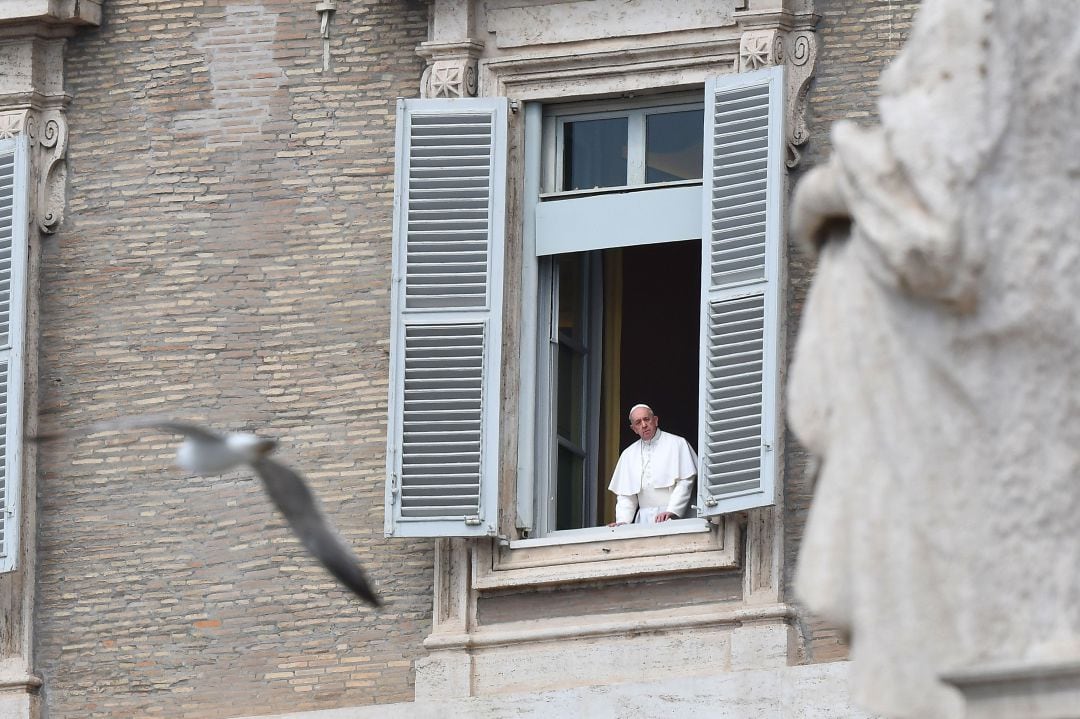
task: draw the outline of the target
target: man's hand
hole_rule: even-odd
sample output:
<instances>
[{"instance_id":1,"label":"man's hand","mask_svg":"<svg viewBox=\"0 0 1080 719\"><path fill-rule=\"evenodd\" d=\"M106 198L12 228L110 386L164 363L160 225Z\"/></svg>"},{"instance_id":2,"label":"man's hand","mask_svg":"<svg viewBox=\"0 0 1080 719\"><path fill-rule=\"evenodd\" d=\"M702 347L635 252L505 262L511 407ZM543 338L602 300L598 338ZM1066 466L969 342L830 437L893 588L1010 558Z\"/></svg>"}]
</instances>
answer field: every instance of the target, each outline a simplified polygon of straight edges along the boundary
<instances>
[{"instance_id":1,"label":"man's hand","mask_svg":"<svg viewBox=\"0 0 1080 719\"><path fill-rule=\"evenodd\" d=\"M657 514L654 521L658 523L674 519L679 519L679 516L671 512L665 511Z\"/></svg>"},{"instance_id":2,"label":"man's hand","mask_svg":"<svg viewBox=\"0 0 1080 719\"><path fill-rule=\"evenodd\" d=\"M622 526L626 524L625 522L611 522L606 526L611 527Z\"/></svg>"}]
</instances>

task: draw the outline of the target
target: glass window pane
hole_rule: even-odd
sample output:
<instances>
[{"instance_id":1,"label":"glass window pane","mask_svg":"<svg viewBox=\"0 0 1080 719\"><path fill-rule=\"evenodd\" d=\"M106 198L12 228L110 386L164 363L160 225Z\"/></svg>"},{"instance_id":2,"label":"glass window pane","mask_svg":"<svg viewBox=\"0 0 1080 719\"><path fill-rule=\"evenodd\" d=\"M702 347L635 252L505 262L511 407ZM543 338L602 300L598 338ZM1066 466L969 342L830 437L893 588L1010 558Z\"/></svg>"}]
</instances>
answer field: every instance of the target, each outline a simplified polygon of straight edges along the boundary
<instances>
[{"instance_id":1,"label":"glass window pane","mask_svg":"<svg viewBox=\"0 0 1080 719\"><path fill-rule=\"evenodd\" d=\"M583 370L584 356L563 344L558 347L557 369L558 373L556 430L558 435L578 446L583 445L584 435L582 421L584 394L584 374Z\"/></svg>"},{"instance_id":2,"label":"glass window pane","mask_svg":"<svg viewBox=\"0 0 1080 719\"><path fill-rule=\"evenodd\" d=\"M578 190L627 185L627 161L628 119L623 117L606 119L574 121L563 124L563 177L562 190Z\"/></svg>"},{"instance_id":3,"label":"glass window pane","mask_svg":"<svg viewBox=\"0 0 1080 719\"><path fill-rule=\"evenodd\" d=\"M578 254L559 256L557 263L559 297L557 374L557 433L578 447L583 445L584 429L582 423L585 395L585 371L586 355L583 285L584 256Z\"/></svg>"},{"instance_id":4,"label":"glass window pane","mask_svg":"<svg viewBox=\"0 0 1080 719\"><path fill-rule=\"evenodd\" d=\"M559 303L558 330L560 337L564 335L580 342L584 342L584 329L583 325L584 305L582 293L583 289L583 263L578 254L559 256L557 261L559 284Z\"/></svg>"},{"instance_id":5,"label":"glass window pane","mask_svg":"<svg viewBox=\"0 0 1080 719\"><path fill-rule=\"evenodd\" d=\"M581 457L565 448L558 448L557 505L556 529L560 530L581 528L585 526L583 498L584 492L584 463Z\"/></svg>"},{"instance_id":6,"label":"glass window pane","mask_svg":"<svg viewBox=\"0 0 1080 719\"><path fill-rule=\"evenodd\" d=\"M668 182L682 180L702 179L704 110L697 110L652 114L646 116L646 183Z\"/></svg>"}]
</instances>

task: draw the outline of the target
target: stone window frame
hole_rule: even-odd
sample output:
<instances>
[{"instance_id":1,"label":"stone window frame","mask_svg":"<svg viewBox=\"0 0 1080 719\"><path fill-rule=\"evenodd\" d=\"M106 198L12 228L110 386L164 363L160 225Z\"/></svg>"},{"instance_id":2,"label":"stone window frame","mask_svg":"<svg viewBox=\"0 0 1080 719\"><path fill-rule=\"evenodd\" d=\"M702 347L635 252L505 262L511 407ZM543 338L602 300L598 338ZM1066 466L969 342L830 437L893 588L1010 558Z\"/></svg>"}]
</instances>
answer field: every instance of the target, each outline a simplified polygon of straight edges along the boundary
<instances>
[{"instance_id":1,"label":"stone window frame","mask_svg":"<svg viewBox=\"0 0 1080 719\"><path fill-rule=\"evenodd\" d=\"M702 92L707 76L734 73L763 66L746 60L746 38L734 26L731 37L673 48L649 47L592 53L587 56L516 56L479 59L477 69L479 96L508 96L512 108L507 175L513 179L507 209L507 288L515 288L504 295L504 332L517 332L512 341L519 351L504 359L504 381L516 381L517 404L509 400L501 409L506 427L517 427L516 417L534 417L535 366L511 358L532 351L537 329L520 311L525 299L536 293L536 259L523 252L524 222L521 190L527 172L540 170L526 166L523 103L570 102L600 97L631 97L636 94ZM710 570L739 570L744 558L739 550L746 512L714 518L680 520L678 529L659 528L640 534L606 528L566 531L538 539L512 540L501 538L471 542L472 590L485 591ZM516 482L507 482L504 468L500 500L503 518L516 516L518 495L523 482L534 482L532 451L520 452L530 444L524 431L506 433L499 450L502 457L517 457ZM751 530L747 536L762 536Z\"/></svg>"},{"instance_id":2,"label":"stone window frame","mask_svg":"<svg viewBox=\"0 0 1080 719\"><path fill-rule=\"evenodd\" d=\"M523 103L564 102L662 92L699 91L707 77L785 64L785 120L788 169L799 163L799 147L806 142L806 95L818 52L814 30L818 18L807 5L797 12L736 4L736 23L715 33L689 33L679 45L612 48L610 44L584 54L555 46L520 49L511 54L484 57L484 44L467 37L470 12L445 1L436 6L436 36L417 49L429 62L421 81L422 96L504 96L511 102L507 175L506 290L503 298L505 346L500 423L509 430L500 437L499 528L504 532L516 526L518 487L533 480L534 450L519 426L518 417L533 417L535 394L514 357L530 350L521 343L536 338L536 328L522 311L522 296L532 296L537 290L536 258L524 257L522 189L526 179ZM774 506L699 521L698 530L646 537L623 535L619 538L594 534L577 541L568 537L519 541L504 537L437 540L435 617L430 649L458 644L451 636L474 627L476 592L624 578L651 572L627 566L657 565L656 574L724 568L743 569L744 601L760 606L776 606L777 617L785 614L781 590L782 482ZM438 19L447 9L449 22L440 31ZM456 78L456 83L437 82L440 78Z\"/></svg>"}]
</instances>

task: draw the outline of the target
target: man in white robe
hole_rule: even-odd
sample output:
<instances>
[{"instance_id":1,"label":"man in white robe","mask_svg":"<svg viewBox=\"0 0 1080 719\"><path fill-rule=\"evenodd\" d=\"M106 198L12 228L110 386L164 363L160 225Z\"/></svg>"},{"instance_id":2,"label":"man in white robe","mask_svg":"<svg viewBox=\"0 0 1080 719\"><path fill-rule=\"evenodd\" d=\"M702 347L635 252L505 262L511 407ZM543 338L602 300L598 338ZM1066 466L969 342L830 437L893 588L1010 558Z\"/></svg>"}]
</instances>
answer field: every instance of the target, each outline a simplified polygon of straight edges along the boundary
<instances>
[{"instance_id":1,"label":"man in white robe","mask_svg":"<svg viewBox=\"0 0 1080 719\"><path fill-rule=\"evenodd\" d=\"M666 521L687 516L697 474L698 458L686 440L679 436L660 431L658 418L648 405L638 404L631 409L629 417L632 430L641 438L622 452L608 489L617 495L615 526L632 522L641 524Z\"/></svg>"}]
</instances>

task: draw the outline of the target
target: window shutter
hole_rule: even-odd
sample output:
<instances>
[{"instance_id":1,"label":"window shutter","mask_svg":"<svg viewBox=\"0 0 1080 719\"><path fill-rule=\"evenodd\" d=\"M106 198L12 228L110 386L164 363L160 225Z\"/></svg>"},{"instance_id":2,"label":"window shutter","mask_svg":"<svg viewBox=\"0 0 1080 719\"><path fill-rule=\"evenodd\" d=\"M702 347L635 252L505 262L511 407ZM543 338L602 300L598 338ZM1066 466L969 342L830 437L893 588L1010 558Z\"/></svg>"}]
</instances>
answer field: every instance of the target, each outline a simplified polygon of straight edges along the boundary
<instances>
[{"instance_id":1,"label":"window shutter","mask_svg":"<svg viewBox=\"0 0 1080 719\"><path fill-rule=\"evenodd\" d=\"M0 508L0 572L15 570L19 547L21 470L23 439L23 425L22 421L27 281L29 170L27 136L21 135L12 139L0 140L0 402L3 410L0 414Z\"/></svg>"},{"instance_id":2,"label":"window shutter","mask_svg":"<svg viewBox=\"0 0 1080 719\"><path fill-rule=\"evenodd\" d=\"M705 170L703 184L702 284L707 304L702 317L702 332L699 503L703 516L721 514L775 503L779 331L780 255L782 244L781 203L784 183L782 109L783 95L782 66L710 79L706 86Z\"/></svg>"},{"instance_id":3,"label":"window shutter","mask_svg":"<svg viewBox=\"0 0 1080 719\"><path fill-rule=\"evenodd\" d=\"M399 100L397 118L392 344L388 441L388 480L386 496L386 534L396 536L471 536L496 534L497 514L502 279L505 214L507 98L446 100Z\"/></svg>"}]
</instances>

